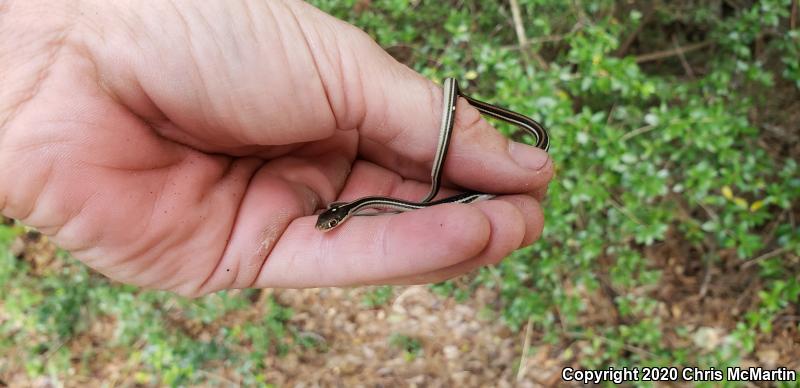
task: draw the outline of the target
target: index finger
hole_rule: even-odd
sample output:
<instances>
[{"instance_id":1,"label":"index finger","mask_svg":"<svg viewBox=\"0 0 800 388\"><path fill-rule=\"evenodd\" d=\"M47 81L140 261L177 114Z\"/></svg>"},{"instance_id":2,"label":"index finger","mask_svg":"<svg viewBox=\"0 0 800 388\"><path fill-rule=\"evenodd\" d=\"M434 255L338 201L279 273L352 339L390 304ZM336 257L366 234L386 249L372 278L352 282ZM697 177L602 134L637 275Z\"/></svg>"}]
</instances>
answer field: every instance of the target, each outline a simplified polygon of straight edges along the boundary
<instances>
[{"instance_id":1,"label":"index finger","mask_svg":"<svg viewBox=\"0 0 800 388\"><path fill-rule=\"evenodd\" d=\"M367 113L360 129L361 137L359 151L363 158L393 169L405 177L422 180L428 176L437 146L443 106L441 88L408 69L402 72L391 72L373 82L364 82ZM547 152L536 147L512 141L501 134L481 116L480 112L463 98L459 98L456 107L455 122L448 155L444 167L444 178L456 185L476 190L497 193L519 193L536 191L546 186L553 174L553 164Z\"/></svg>"}]
</instances>

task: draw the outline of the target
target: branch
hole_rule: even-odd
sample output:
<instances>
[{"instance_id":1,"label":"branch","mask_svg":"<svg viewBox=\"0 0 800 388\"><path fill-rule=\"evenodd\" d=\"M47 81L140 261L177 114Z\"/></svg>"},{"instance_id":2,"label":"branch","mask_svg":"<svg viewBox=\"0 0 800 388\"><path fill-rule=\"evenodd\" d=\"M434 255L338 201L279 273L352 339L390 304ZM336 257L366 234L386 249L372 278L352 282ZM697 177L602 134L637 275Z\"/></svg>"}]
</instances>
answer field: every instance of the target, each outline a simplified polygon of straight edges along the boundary
<instances>
[{"instance_id":1,"label":"branch","mask_svg":"<svg viewBox=\"0 0 800 388\"><path fill-rule=\"evenodd\" d=\"M516 0L509 0L512 13L512 17L518 41L519 47L524 59L527 59L528 51L523 49L529 45L524 28L518 1ZM549 68L547 62L537 53L534 52L530 53L540 66L545 69Z\"/></svg>"},{"instance_id":2,"label":"branch","mask_svg":"<svg viewBox=\"0 0 800 388\"><path fill-rule=\"evenodd\" d=\"M548 36L534 37L529 39L526 37L526 41L524 45L521 43L514 45L504 45L499 47L503 49L511 49L522 50L540 44L546 43L559 42L565 39L565 35L546 35Z\"/></svg>"},{"instance_id":3,"label":"branch","mask_svg":"<svg viewBox=\"0 0 800 388\"><path fill-rule=\"evenodd\" d=\"M531 337L532 328L533 328L532 318L529 318L527 322L523 346L521 356L518 372L516 378L517 381L521 381L524 376L527 369L527 353L529 352Z\"/></svg>"},{"instance_id":4,"label":"branch","mask_svg":"<svg viewBox=\"0 0 800 388\"><path fill-rule=\"evenodd\" d=\"M742 264L742 268L745 269L750 267L761 261L787 253L790 249L787 247L782 247L761 255L761 256L755 258L747 261Z\"/></svg>"},{"instance_id":5,"label":"branch","mask_svg":"<svg viewBox=\"0 0 800 388\"><path fill-rule=\"evenodd\" d=\"M626 39L620 46L616 53L620 57L624 57L627 53L629 49L632 44L636 39L644 27L650 20L655 13L656 6L651 6L646 12L644 16L637 27Z\"/></svg>"},{"instance_id":6,"label":"branch","mask_svg":"<svg viewBox=\"0 0 800 388\"><path fill-rule=\"evenodd\" d=\"M685 53L702 49L713 44L710 40L697 43L678 47L672 49L653 52L635 57L635 61L638 63L648 62L667 58Z\"/></svg>"},{"instance_id":7,"label":"branch","mask_svg":"<svg viewBox=\"0 0 800 388\"><path fill-rule=\"evenodd\" d=\"M597 334L592 337L588 336L583 333L579 332L565 332L566 335L571 338L582 340L590 340L596 338L608 344L617 345L621 345L625 349L643 356L656 357L655 354L643 348L627 344L621 340L611 339L607 337Z\"/></svg>"},{"instance_id":8,"label":"branch","mask_svg":"<svg viewBox=\"0 0 800 388\"><path fill-rule=\"evenodd\" d=\"M510 4L512 13L512 17L515 28L516 35L520 46L524 47L528 45L525 32L522 22L520 8L517 0L510 0Z\"/></svg>"},{"instance_id":9,"label":"branch","mask_svg":"<svg viewBox=\"0 0 800 388\"><path fill-rule=\"evenodd\" d=\"M679 50L678 52L678 56L684 69L686 73L690 78L694 78L694 73L690 65L683 54L683 52ZM673 44L675 49L680 49L680 46L679 46L677 37L674 34L672 37Z\"/></svg>"},{"instance_id":10,"label":"branch","mask_svg":"<svg viewBox=\"0 0 800 388\"><path fill-rule=\"evenodd\" d=\"M627 133L620 137L618 141L623 142L633 137L643 133L647 132L656 128L655 126L651 125L645 125L645 126L638 128Z\"/></svg>"}]
</instances>

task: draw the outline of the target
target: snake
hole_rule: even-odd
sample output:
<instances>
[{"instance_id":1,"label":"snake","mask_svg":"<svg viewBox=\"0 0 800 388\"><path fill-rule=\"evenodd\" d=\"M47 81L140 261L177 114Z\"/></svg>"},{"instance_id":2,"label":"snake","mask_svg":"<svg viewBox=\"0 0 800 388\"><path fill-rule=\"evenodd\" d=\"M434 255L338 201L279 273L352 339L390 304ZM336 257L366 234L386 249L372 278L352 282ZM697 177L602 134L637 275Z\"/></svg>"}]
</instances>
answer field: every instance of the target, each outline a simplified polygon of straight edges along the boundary
<instances>
[{"instance_id":1,"label":"snake","mask_svg":"<svg viewBox=\"0 0 800 388\"><path fill-rule=\"evenodd\" d=\"M494 194L471 191L458 194L445 198L433 201L441 187L443 168L447 155L454 128L456 105L458 97L462 97L482 114L511 124L525 130L534 137L536 147L548 152L550 145L549 136L546 128L534 119L511 110L481 101L462 93L455 78L449 77L443 81L443 109L438 141L431 171L431 186L428 194L421 200L416 202L381 196L367 196L348 202L332 202L318 217L315 227L319 230L326 232L338 227L353 216L360 215L375 215L376 213L363 214L365 210L388 210L394 213L415 210L450 203L469 203L494 198Z\"/></svg>"}]
</instances>

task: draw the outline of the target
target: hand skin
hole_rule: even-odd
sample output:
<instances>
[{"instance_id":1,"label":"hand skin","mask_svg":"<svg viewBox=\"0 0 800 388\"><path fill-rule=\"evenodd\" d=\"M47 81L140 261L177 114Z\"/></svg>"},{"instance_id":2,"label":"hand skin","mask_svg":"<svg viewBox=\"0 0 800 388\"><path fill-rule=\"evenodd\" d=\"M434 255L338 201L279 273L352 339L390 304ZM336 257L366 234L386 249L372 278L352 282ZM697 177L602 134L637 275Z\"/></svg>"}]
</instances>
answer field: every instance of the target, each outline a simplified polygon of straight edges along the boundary
<instances>
[{"instance_id":1,"label":"hand skin","mask_svg":"<svg viewBox=\"0 0 800 388\"><path fill-rule=\"evenodd\" d=\"M94 269L118 281L195 296L230 288L261 287L305 287L438 282L500 260L511 252L538 239L544 222L539 202L553 173L552 161L543 151L507 140L462 99L457 106L456 127L444 171L446 186L507 194L478 204L451 204L394 215L354 218L327 234L314 229L315 213L329 202L379 194L418 201L429 189L429 172L438 136L442 89L390 57L363 32L299 1L87 1L0 0L0 211L35 227Z\"/></svg>"}]
</instances>

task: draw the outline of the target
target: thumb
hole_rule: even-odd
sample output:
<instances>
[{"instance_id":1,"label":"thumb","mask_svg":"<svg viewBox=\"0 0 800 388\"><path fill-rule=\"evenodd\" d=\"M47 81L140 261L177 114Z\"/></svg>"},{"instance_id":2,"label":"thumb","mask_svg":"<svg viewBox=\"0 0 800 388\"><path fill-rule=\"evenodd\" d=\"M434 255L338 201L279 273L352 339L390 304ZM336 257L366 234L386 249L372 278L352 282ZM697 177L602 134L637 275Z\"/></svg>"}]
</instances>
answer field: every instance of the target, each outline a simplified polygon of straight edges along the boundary
<instances>
[{"instance_id":1,"label":"thumb","mask_svg":"<svg viewBox=\"0 0 800 388\"><path fill-rule=\"evenodd\" d=\"M358 128L360 136L359 150L361 157L396 171L404 177L428 181L438 141L443 107L443 92L442 88L391 57L366 34L336 19L335 24L340 30L335 53L324 55L327 65L318 68L339 128ZM497 193L514 193L538 191L546 187L553 174L553 166L548 154L541 149L507 139L485 120L478 111L461 97L457 103L454 129L444 169L444 178L456 185L482 191ZM306 36L312 46L331 47L313 43L325 41L326 37L317 30L308 30ZM304 3L303 8L318 16L319 11Z\"/></svg>"}]
</instances>

